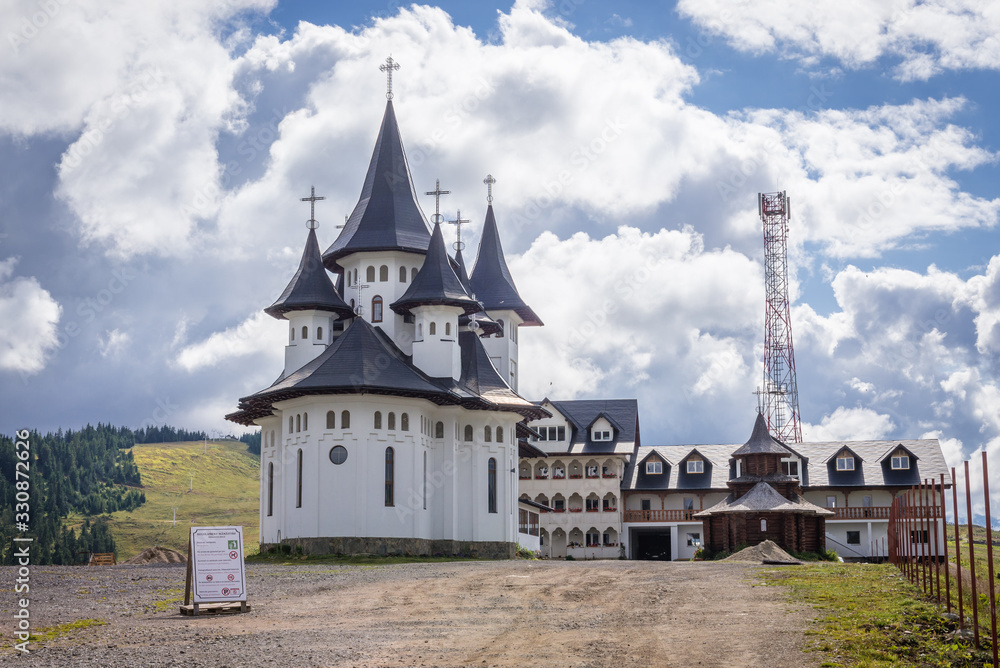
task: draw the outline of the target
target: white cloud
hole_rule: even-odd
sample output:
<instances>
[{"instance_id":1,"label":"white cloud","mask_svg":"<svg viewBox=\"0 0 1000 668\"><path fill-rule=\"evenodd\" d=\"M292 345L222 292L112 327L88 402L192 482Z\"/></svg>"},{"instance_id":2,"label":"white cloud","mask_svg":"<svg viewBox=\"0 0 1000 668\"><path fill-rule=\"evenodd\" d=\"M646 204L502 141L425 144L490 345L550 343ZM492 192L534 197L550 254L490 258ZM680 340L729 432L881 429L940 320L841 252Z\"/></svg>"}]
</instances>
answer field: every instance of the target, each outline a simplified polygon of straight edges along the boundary
<instances>
[{"instance_id":1,"label":"white cloud","mask_svg":"<svg viewBox=\"0 0 1000 668\"><path fill-rule=\"evenodd\" d=\"M116 328L99 337L100 354L103 358L117 358L128 346L131 342L131 337L130 333L121 331Z\"/></svg>"},{"instance_id":2,"label":"white cloud","mask_svg":"<svg viewBox=\"0 0 1000 668\"><path fill-rule=\"evenodd\" d=\"M888 55L901 61L896 68L896 77L903 80L926 79L944 70L981 69L1000 69L1000 8L990 0L911 0L874 2L861 0L833 3L819 3L806 1L766 0L750 3L727 0L679 0L678 12L714 34L723 35L737 49L756 54L780 50L785 56L801 58L807 65L812 65L817 57L833 57L849 68L872 66L880 57Z\"/></svg>"},{"instance_id":3,"label":"white cloud","mask_svg":"<svg viewBox=\"0 0 1000 668\"><path fill-rule=\"evenodd\" d=\"M183 347L176 356L175 363L186 371L191 372L216 365L225 360L253 355L262 355L264 364L270 364L275 370L275 376L282 366L281 357L287 334L287 327L282 323L259 311L238 325L212 334L204 340Z\"/></svg>"},{"instance_id":4,"label":"white cloud","mask_svg":"<svg viewBox=\"0 0 1000 668\"><path fill-rule=\"evenodd\" d=\"M3 325L0 329L0 370L19 372L22 376L38 373L44 368L51 354L59 345L57 328L62 308L40 284L35 277L12 277L17 258L8 258L0 262L0 321Z\"/></svg>"},{"instance_id":5,"label":"white cloud","mask_svg":"<svg viewBox=\"0 0 1000 668\"><path fill-rule=\"evenodd\" d=\"M819 424L815 425L803 422L802 427L804 441L878 440L887 437L896 427L889 415L880 414L871 409L862 407L848 408L840 406L831 414L824 416Z\"/></svg>"}]
</instances>

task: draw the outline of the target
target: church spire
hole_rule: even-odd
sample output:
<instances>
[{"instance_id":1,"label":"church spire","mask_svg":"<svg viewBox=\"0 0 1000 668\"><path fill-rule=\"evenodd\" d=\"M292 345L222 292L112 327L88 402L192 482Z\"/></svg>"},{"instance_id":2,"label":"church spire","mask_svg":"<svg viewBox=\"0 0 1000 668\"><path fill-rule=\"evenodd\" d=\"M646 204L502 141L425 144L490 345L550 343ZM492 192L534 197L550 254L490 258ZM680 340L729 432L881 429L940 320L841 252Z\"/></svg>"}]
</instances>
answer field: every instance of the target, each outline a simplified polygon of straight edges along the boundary
<instances>
[{"instance_id":1,"label":"church spire","mask_svg":"<svg viewBox=\"0 0 1000 668\"><path fill-rule=\"evenodd\" d=\"M418 306L432 305L461 307L464 316L482 310L482 305L471 296L454 270L446 250L440 225L435 223L425 261L417 275L401 298L389 307L397 313L406 314Z\"/></svg>"}]
</instances>

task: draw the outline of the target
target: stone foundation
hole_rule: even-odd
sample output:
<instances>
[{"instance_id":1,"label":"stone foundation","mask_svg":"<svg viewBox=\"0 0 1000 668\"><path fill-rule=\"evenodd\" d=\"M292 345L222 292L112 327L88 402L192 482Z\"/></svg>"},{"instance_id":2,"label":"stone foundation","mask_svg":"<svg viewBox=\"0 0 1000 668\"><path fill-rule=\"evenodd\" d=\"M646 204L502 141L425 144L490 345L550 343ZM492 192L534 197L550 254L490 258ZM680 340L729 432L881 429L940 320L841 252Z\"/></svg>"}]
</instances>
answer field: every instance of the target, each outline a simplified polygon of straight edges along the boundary
<instances>
[{"instance_id":1,"label":"stone foundation","mask_svg":"<svg viewBox=\"0 0 1000 668\"><path fill-rule=\"evenodd\" d=\"M511 559L515 557L516 547L515 543L491 541L463 541L410 538L354 537L314 537L282 539L281 545L289 545L294 554L301 547L301 554L332 554L355 555L400 556L467 556L485 559ZM272 548L278 548L278 544L260 544L262 554Z\"/></svg>"}]
</instances>

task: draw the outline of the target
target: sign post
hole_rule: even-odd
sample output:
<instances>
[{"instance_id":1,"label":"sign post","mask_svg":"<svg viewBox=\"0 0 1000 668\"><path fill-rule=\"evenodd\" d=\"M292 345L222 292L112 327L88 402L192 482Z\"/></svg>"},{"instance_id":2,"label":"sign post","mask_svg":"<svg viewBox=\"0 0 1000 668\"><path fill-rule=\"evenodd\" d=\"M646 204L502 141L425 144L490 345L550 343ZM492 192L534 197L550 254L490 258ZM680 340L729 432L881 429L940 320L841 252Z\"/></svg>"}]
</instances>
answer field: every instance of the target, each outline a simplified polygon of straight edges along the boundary
<instances>
[{"instance_id":1,"label":"sign post","mask_svg":"<svg viewBox=\"0 0 1000 668\"><path fill-rule=\"evenodd\" d=\"M189 540L189 553L185 592L185 602L181 609L182 614L196 615L205 613L238 612L248 612L242 526L222 527L192 527Z\"/></svg>"}]
</instances>

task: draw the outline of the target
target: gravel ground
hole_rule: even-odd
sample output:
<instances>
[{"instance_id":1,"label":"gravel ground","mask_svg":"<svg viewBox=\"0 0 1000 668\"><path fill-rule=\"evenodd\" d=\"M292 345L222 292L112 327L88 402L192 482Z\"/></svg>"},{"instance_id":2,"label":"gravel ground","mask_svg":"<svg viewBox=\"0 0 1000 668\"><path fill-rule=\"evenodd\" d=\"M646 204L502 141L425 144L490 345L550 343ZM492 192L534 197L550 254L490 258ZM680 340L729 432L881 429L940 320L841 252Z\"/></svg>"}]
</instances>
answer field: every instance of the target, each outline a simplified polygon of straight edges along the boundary
<instances>
[{"instance_id":1,"label":"gravel ground","mask_svg":"<svg viewBox=\"0 0 1000 668\"><path fill-rule=\"evenodd\" d=\"M801 651L813 614L809 608L789 603L783 587L760 586L759 567L738 563L506 561L373 566L248 564L249 614L191 618L177 614L177 599L183 596L185 567L172 565L94 567L36 567L31 574L31 615L33 631L90 618L108 623L77 629L31 645L32 654L23 656L11 649L13 630L5 635L0 662L20 665L129 667L136 666L360 666L576 666L723 666L793 668L816 665L811 656ZM9 621L14 610L14 569L4 568L0 613Z\"/></svg>"}]
</instances>

